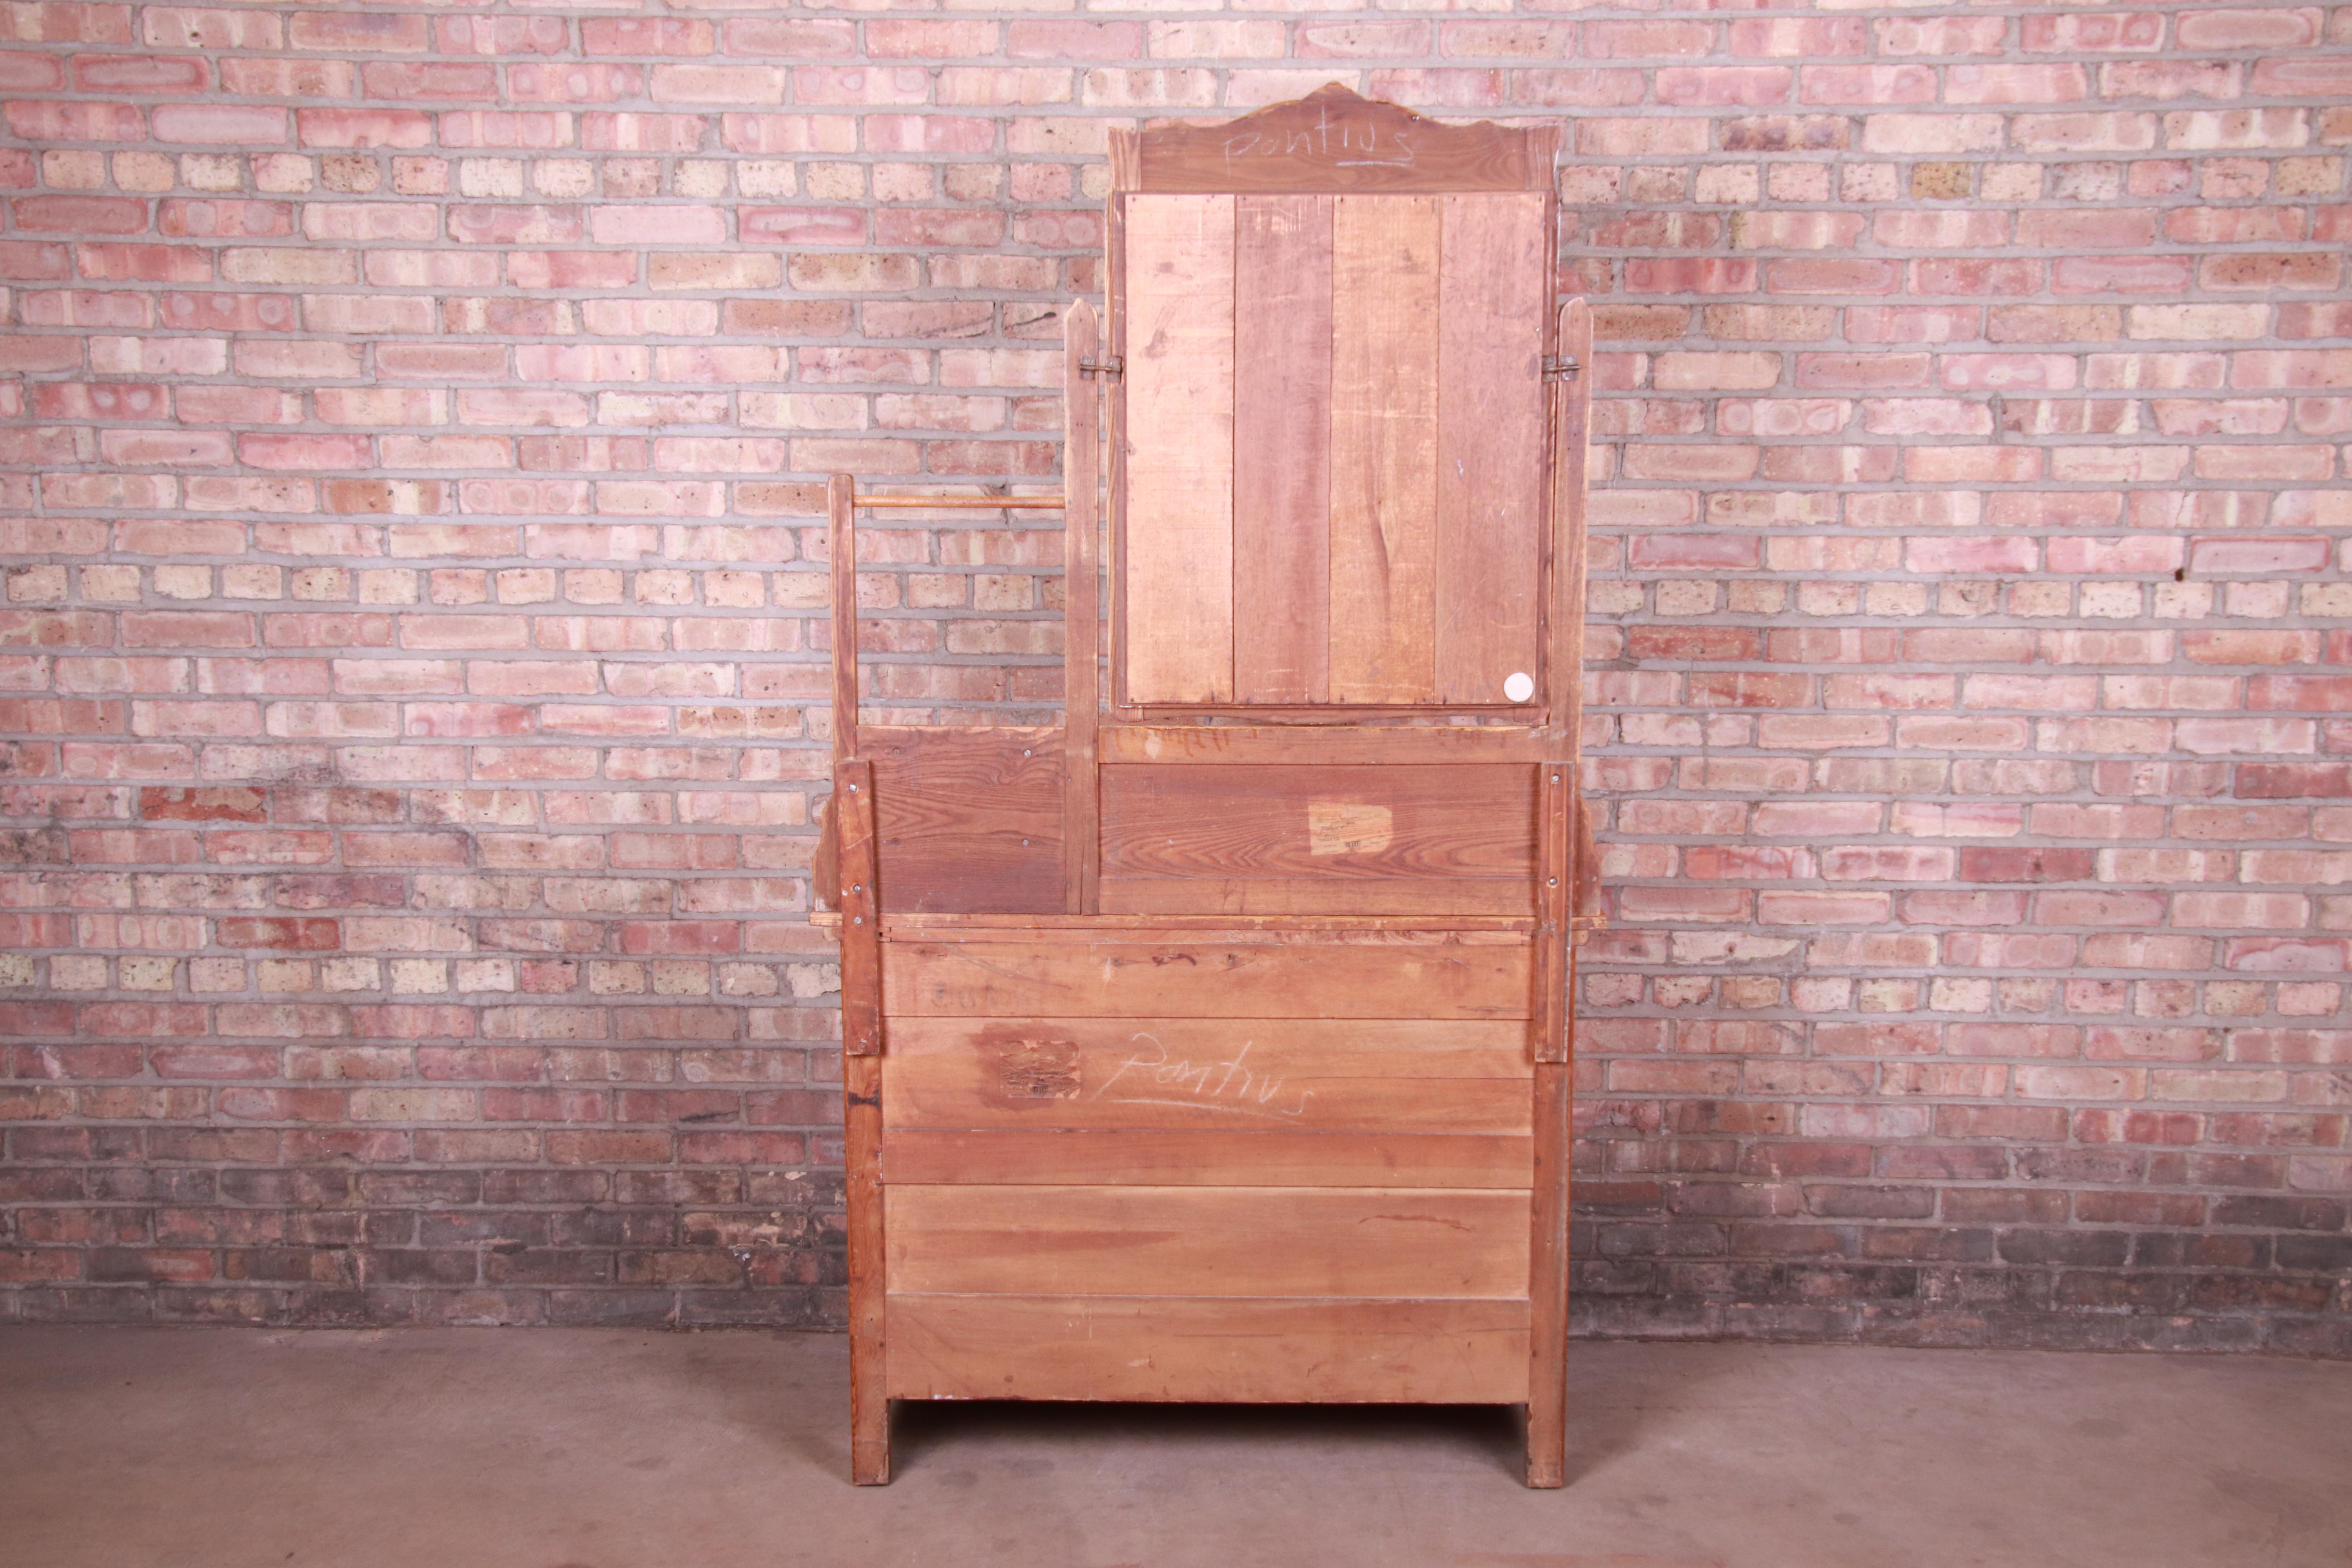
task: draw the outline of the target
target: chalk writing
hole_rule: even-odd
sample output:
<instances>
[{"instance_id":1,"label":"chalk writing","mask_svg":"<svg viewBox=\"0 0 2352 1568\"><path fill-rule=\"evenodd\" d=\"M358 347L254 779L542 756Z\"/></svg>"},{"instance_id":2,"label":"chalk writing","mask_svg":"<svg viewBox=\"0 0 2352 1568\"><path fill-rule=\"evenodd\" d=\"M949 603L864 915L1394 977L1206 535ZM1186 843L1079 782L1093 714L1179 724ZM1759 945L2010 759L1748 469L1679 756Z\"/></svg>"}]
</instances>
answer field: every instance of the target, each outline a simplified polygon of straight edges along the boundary
<instances>
[{"instance_id":1,"label":"chalk writing","mask_svg":"<svg viewBox=\"0 0 2352 1568\"><path fill-rule=\"evenodd\" d=\"M1363 119L1335 120L1324 110L1311 125L1281 129L1269 127L1238 130L1225 140L1223 150L1228 163L1250 158L1310 154L1328 156L1339 165L1411 166L1415 161L1414 128L1408 124L1394 125L1384 131L1379 123Z\"/></svg>"},{"instance_id":2,"label":"chalk writing","mask_svg":"<svg viewBox=\"0 0 2352 1568\"><path fill-rule=\"evenodd\" d=\"M1245 1042L1229 1058L1195 1064L1188 1058L1171 1057L1164 1044L1151 1034L1139 1032L1130 1041L1143 1047L1132 1053L1090 1098L1101 1099L1125 1081L1127 1091L1112 1096L1114 1103L1209 1108L1282 1121L1303 1116L1314 1090L1297 1090L1294 1103L1276 1104L1286 1079L1251 1068L1244 1064L1254 1042ZM1137 1093L1137 1089L1158 1089L1161 1093Z\"/></svg>"}]
</instances>

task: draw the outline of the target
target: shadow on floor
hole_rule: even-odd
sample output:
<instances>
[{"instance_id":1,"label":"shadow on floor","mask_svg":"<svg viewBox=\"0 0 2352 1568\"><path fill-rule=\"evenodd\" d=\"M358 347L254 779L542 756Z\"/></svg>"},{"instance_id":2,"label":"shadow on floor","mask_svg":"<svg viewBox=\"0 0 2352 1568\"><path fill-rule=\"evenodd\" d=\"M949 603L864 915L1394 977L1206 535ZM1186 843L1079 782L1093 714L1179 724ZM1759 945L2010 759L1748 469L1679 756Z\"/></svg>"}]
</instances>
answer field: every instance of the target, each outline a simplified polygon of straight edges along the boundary
<instances>
[{"instance_id":1,"label":"shadow on floor","mask_svg":"<svg viewBox=\"0 0 2352 1568\"><path fill-rule=\"evenodd\" d=\"M1524 1470L1524 1423L1517 1407L1491 1405L1359 1405L1131 1404L993 1401L903 1401L896 1403L893 1419L893 1468L899 1475L948 1459L968 1447L980 1447L1009 1438L1089 1445L1148 1439L1181 1464L1191 1453L1214 1449L1229 1454L1260 1448L1270 1455L1309 1444L1342 1463L1348 1449L1412 1447L1461 1459L1477 1459L1516 1478Z\"/></svg>"}]
</instances>

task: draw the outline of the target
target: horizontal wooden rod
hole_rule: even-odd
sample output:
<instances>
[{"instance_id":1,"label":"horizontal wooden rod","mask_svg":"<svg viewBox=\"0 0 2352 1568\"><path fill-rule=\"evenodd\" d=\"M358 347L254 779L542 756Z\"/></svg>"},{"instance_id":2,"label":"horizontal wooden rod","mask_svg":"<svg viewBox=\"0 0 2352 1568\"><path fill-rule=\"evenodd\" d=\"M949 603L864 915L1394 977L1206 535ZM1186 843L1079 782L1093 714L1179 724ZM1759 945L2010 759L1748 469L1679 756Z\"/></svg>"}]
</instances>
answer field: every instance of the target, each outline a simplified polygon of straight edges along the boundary
<instances>
[{"instance_id":1,"label":"horizontal wooden rod","mask_svg":"<svg viewBox=\"0 0 2352 1568\"><path fill-rule=\"evenodd\" d=\"M1067 502L1060 496L982 498L953 496L932 497L899 494L896 495L860 495L854 498L854 505L863 508L920 508L948 510L1000 510L1008 509L1064 510Z\"/></svg>"}]
</instances>

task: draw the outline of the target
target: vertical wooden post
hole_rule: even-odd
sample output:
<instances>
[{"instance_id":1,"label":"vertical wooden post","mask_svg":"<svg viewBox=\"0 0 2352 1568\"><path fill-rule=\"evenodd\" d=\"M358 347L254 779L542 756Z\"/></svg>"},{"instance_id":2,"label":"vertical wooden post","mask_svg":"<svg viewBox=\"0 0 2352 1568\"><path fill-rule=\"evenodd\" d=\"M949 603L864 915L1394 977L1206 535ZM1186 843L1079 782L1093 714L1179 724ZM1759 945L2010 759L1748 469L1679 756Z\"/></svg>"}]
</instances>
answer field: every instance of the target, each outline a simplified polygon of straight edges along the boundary
<instances>
[{"instance_id":1,"label":"vertical wooden post","mask_svg":"<svg viewBox=\"0 0 2352 1568\"><path fill-rule=\"evenodd\" d=\"M1566 1354L1568 1324L1568 1238L1570 1191L1570 1161L1571 1102L1570 1067L1563 1063L1538 1063L1534 1068L1534 1176L1531 1272L1529 1388L1527 1437L1527 1485L1553 1489L1565 1483Z\"/></svg>"},{"instance_id":2,"label":"vertical wooden post","mask_svg":"<svg viewBox=\"0 0 2352 1568\"><path fill-rule=\"evenodd\" d=\"M1568 1060L1566 974L1574 879L1576 773L1573 758L1557 758L1541 765L1538 774L1538 877L1534 998L1531 1016L1532 1056L1538 1063L1563 1063Z\"/></svg>"},{"instance_id":3,"label":"vertical wooden post","mask_svg":"<svg viewBox=\"0 0 2352 1568\"><path fill-rule=\"evenodd\" d=\"M1090 302L1074 302L1066 318L1064 497L1066 529L1066 700L1064 847L1066 913L1092 912L1096 906L1099 860L1097 730L1099 696L1097 511L1099 403L1085 363L1098 357L1097 318Z\"/></svg>"},{"instance_id":4,"label":"vertical wooden post","mask_svg":"<svg viewBox=\"0 0 2352 1568\"><path fill-rule=\"evenodd\" d=\"M855 496L853 476L835 473L828 485L835 774L831 813L839 879L835 900L840 924L848 1310L851 1342L852 1480L860 1485L884 1484L889 1478L888 1413L884 1365L884 1237L880 1162L881 1012L878 892L871 764L857 759L858 678Z\"/></svg>"},{"instance_id":5,"label":"vertical wooden post","mask_svg":"<svg viewBox=\"0 0 2352 1568\"><path fill-rule=\"evenodd\" d=\"M842 981L843 1048L846 1057L877 1057L883 1047L875 821L871 763L851 758L835 766L835 800L840 821L839 848Z\"/></svg>"},{"instance_id":6,"label":"vertical wooden post","mask_svg":"<svg viewBox=\"0 0 2352 1568\"><path fill-rule=\"evenodd\" d=\"M856 755L859 687L857 668L856 531L854 479L850 474L837 473L830 477L827 492L829 517L828 550L831 581L831 639L832 649L834 756L836 765Z\"/></svg>"},{"instance_id":7,"label":"vertical wooden post","mask_svg":"<svg viewBox=\"0 0 2352 1568\"><path fill-rule=\"evenodd\" d=\"M872 766L854 758L835 767L834 809L839 827L841 968L848 1305L851 1340L852 1471L856 1484L884 1484L889 1478L888 1411L885 1377L884 1213L881 1172L881 986Z\"/></svg>"},{"instance_id":8,"label":"vertical wooden post","mask_svg":"<svg viewBox=\"0 0 2352 1568\"><path fill-rule=\"evenodd\" d=\"M1116 710L1128 704L1123 676L1126 665L1126 516L1125 506L1127 447L1126 400L1122 377L1108 379L1106 395L1108 523L1106 585L1110 615L1110 706ZM1100 335L1110 355L1124 361L1126 353L1125 208L1122 195L1140 175L1133 133L1110 132L1114 185L1106 201L1105 318Z\"/></svg>"},{"instance_id":9,"label":"vertical wooden post","mask_svg":"<svg viewBox=\"0 0 2352 1568\"><path fill-rule=\"evenodd\" d=\"M1586 596L1586 519L1591 393L1592 376L1591 313L1589 302L1580 297L1560 308L1557 353L1578 367L1574 377L1555 383L1553 496L1550 548L1551 593L1548 608L1547 675L1548 727L1559 752L1574 759L1580 748L1582 702L1581 676Z\"/></svg>"},{"instance_id":10,"label":"vertical wooden post","mask_svg":"<svg viewBox=\"0 0 2352 1568\"><path fill-rule=\"evenodd\" d=\"M1528 1484L1533 1488L1564 1485L1565 1374L1570 1089L1570 1028L1573 957L1570 936L1574 871L1576 773L1571 753L1542 764L1538 773L1538 888L1532 1016L1534 1169L1529 1286L1531 1320L1528 1435Z\"/></svg>"},{"instance_id":11,"label":"vertical wooden post","mask_svg":"<svg viewBox=\"0 0 2352 1568\"><path fill-rule=\"evenodd\" d=\"M1555 353L1577 368L1571 377L1555 383L1549 601L1547 617L1547 728L1553 757L1539 775L1539 903L1533 1053L1534 1177L1530 1285L1531 1325L1527 1479L1529 1487L1554 1488L1565 1483L1566 1366L1575 963L1570 926L1580 868L1576 849L1581 813L1578 795L1582 707L1582 657L1586 594L1586 511L1592 357L1591 306L1580 298L1561 307Z\"/></svg>"}]
</instances>

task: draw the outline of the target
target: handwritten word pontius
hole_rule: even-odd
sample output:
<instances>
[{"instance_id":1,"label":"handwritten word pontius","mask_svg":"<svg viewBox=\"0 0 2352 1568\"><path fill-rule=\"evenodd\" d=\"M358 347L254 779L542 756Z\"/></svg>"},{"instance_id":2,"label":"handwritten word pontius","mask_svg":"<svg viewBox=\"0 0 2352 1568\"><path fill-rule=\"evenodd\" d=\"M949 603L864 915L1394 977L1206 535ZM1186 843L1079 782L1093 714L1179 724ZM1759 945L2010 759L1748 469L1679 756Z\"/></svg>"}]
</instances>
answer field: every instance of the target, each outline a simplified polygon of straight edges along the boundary
<instances>
[{"instance_id":1,"label":"handwritten word pontius","mask_svg":"<svg viewBox=\"0 0 2352 1568\"><path fill-rule=\"evenodd\" d=\"M1226 138L1223 150L1228 163L1249 158L1303 154L1338 155L1335 161L1342 165L1411 165L1416 160L1411 128L1391 127L1384 139L1379 125L1357 121L1333 122L1327 112L1312 126L1285 131L1255 129Z\"/></svg>"},{"instance_id":2,"label":"handwritten word pontius","mask_svg":"<svg viewBox=\"0 0 2352 1568\"><path fill-rule=\"evenodd\" d=\"M1100 1100L1132 1071L1138 1075L1131 1088L1151 1087L1171 1091L1160 1096L1123 1093L1115 1097L1115 1103L1207 1107L1277 1120L1294 1119L1303 1114L1314 1090L1300 1090L1294 1105L1265 1110L1282 1090L1284 1078L1255 1072L1243 1064L1254 1042L1245 1042L1229 1059L1196 1065L1183 1058L1171 1058L1163 1043L1149 1033L1138 1033L1131 1041L1150 1047L1132 1054L1091 1096Z\"/></svg>"}]
</instances>

